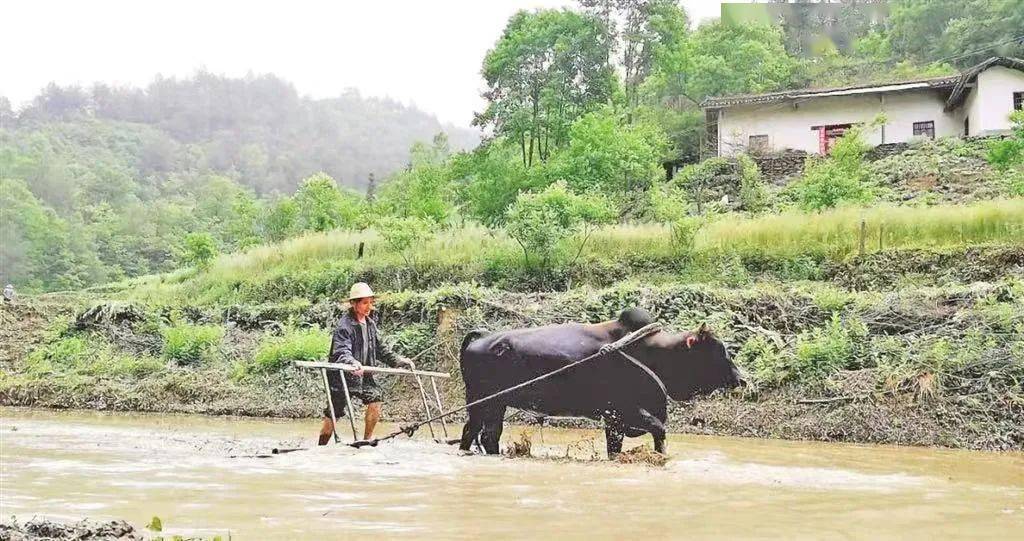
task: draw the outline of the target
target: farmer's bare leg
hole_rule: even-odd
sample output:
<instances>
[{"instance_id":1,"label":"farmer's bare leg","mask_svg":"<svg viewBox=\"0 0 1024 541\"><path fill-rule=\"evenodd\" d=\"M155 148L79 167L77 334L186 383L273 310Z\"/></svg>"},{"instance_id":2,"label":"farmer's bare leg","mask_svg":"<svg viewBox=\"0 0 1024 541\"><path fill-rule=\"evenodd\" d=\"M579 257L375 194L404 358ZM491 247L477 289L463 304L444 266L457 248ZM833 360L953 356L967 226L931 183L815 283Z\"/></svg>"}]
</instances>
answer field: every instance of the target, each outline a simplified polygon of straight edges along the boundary
<instances>
[{"instance_id":1,"label":"farmer's bare leg","mask_svg":"<svg viewBox=\"0 0 1024 541\"><path fill-rule=\"evenodd\" d=\"M334 429L334 423L328 416L324 416L322 425L319 436L318 445L325 445L330 442Z\"/></svg>"},{"instance_id":2,"label":"farmer's bare leg","mask_svg":"<svg viewBox=\"0 0 1024 541\"><path fill-rule=\"evenodd\" d=\"M365 421L364 434L364 440L370 440L372 437L373 431L380 417L382 402L373 402L368 404L366 409L364 423Z\"/></svg>"}]
</instances>

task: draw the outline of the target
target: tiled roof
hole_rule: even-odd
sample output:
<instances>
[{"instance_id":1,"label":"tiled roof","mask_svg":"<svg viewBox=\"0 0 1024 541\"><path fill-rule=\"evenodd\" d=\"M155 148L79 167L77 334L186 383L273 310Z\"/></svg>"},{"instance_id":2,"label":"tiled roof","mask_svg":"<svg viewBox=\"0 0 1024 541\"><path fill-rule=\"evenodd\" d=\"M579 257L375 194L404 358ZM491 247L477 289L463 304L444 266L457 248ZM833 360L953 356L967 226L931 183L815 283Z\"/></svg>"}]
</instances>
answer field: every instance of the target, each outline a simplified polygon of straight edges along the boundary
<instances>
[{"instance_id":1,"label":"tiled roof","mask_svg":"<svg viewBox=\"0 0 1024 541\"><path fill-rule=\"evenodd\" d=\"M712 97L707 98L701 103L701 107L708 109L724 108L738 105L774 103L791 100L830 96L889 92L924 88L941 89L953 89L947 104L947 109L955 107L965 98L970 84L980 72L994 65L1010 67L1024 71L1024 60L1005 57L993 57L957 75L886 83L815 89L798 89L770 93Z\"/></svg>"}]
</instances>

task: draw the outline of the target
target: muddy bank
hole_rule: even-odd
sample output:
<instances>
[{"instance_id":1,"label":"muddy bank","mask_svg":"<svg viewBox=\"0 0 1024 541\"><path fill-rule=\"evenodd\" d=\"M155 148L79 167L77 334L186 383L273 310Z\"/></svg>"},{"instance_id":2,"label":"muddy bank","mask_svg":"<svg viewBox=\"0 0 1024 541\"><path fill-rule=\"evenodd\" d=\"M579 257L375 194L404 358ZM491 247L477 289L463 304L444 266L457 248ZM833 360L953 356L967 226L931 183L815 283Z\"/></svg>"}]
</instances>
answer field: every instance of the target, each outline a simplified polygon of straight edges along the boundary
<instances>
[{"instance_id":1,"label":"muddy bank","mask_svg":"<svg viewBox=\"0 0 1024 541\"><path fill-rule=\"evenodd\" d=\"M614 318L623 306L643 306L670 330L690 329L707 320L752 377L754 385L742 394L725 394L673 407L669 428L676 432L775 438L938 446L991 450L1024 450L1024 288L1019 280L1008 280L886 293L852 291L819 284L800 286L769 284L734 289L695 285L648 286L629 281L608 289L521 294L461 285L428 292L398 292L380 300L382 328L397 350L409 356L433 347L418 363L421 368L452 374L440 387L447 406L464 402L458 365L459 342L468 330L481 327L498 329L572 321L596 322ZM0 363L0 405L58 408L298 418L316 418L325 404L318 374L295 368L291 362L297 355L322 356L326 351L329 328L340 314L338 303L300 301L281 305L231 306L147 306L119 301L60 309L24 305L4 308L3 315L20 326L4 330L18 345L5 345ZM411 381L383 378L386 419L411 422L423 416L418 392ZM206 346L198 339L213 336Z\"/></svg>"},{"instance_id":2,"label":"muddy bank","mask_svg":"<svg viewBox=\"0 0 1024 541\"><path fill-rule=\"evenodd\" d=\"M86 519L76 522L69 523L43 519L32 519L22 523L15 520L0 522L0 541L57 541L70 540L123 541L135 541L145 539L142 533L138 531L131 525L124 521L93 521Z\"/></svg>"}]
</instances>

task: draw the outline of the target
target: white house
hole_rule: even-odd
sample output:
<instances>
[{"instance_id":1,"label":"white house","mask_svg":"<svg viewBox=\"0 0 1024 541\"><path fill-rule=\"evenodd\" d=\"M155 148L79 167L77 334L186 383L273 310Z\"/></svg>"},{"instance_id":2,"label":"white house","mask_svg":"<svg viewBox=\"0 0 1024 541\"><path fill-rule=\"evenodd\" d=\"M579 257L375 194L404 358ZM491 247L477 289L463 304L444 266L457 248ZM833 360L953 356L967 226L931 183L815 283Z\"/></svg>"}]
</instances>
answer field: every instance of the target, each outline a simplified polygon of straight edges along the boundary
<instances>
[{"instance_id":1,"label":"white house","mask_svg":"<svg viewBox=\"0 0 1024 541\"><path fill-rule=\"evenodd\" d=\"M710 147L723 157L747 151L766 152L794 149L812 153L827 153L836 138L853 124L870 122L883 112L887 122L880 128L865 134L869 142L875 145L909 141L915 138L951 136L980 136L1007 133L1010 128L1009 113L1024 106L1024 59L993 57L955 76L873 85L863 85L840 88L795 90L763 94L707 98L701 105L705 111Z\"/></svg>"}]
</instances>

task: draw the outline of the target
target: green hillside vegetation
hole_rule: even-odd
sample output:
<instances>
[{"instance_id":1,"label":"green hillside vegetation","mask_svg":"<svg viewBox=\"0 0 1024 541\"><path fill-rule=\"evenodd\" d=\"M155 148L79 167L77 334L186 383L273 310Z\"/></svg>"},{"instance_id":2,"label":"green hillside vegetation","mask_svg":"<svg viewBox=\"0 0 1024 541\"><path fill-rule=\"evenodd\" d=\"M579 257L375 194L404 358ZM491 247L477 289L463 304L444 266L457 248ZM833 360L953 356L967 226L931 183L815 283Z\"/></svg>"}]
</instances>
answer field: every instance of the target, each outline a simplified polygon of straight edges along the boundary
<instances>
[{"instance_id":1,"label":"green hillside vegetation","mask_svg":"<svg viewBox=\"0 0 1024 541\"><path fill-rule=\"evenodd\" d=\"M893 250L929 249L949 252L974 247L1024 246L1024 199L1001 199L965 205L940 205L925 207L894 207L844 208L811 215L794 211L748 218L721 216L684 234L685 224L642 224L606 226L592 230L584 245L580 235L565 239L558 244L556 258L547 269L528 264L521 246L506 233L482 228L455 228L427 236L400 252L373 230L316 233L218 258L207 270L183 270L169 275L147 277L105 287L107 292L122 291L132 299L173 302L178 299L191 303L278 302L293 298L336 299L356 280L369 279L389 289L428 288L468 281L515 290L564 288L574 275L578 283L607 284L621 278L642 276L662 282L730 279L720 271L733 265L739 273L776 264L776 276L811 279L820 277L822 263L842 261L860 252L862 235L866 255ZM782 269L791 262L800 262L805 268ZM363 257L357 258L360 243L364 246Z\"/></svg>"}]
</instances>

